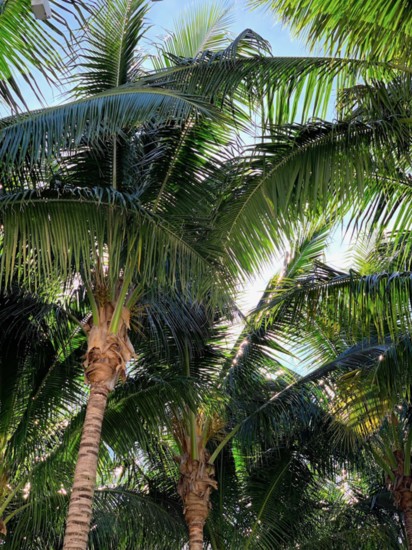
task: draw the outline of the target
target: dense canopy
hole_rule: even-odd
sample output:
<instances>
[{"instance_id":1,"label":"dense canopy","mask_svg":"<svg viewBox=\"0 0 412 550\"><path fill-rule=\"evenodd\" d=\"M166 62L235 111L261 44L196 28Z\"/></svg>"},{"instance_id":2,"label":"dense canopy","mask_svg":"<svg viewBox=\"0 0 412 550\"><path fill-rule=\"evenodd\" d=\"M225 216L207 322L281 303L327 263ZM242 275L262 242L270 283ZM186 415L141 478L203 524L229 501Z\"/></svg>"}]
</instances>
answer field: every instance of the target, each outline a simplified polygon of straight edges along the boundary
<instances>
[{"instance_id":1,"label":"dense canopy","mask_svg":"<svg viewBox=\"0 0 412 550\"><path fill-rule=\"evenodd\" d=\"M275 16L318 54L300 58L273 55L269 37L248 28L233 35L231 6L223 0L204 0L181 12L163 40L147 40L152 2L145 0L52 1L52 19L41 23L32 16L30 0L0 0L0 256L0 546L8 549L123 550L285 549L366 550L412 548L412 388L411 67L412 8L407 2L259 0L244 2L263 17ZM242 290L271 268L257 303L242 305ZM351 236L347 260L330 265L329 251L337 248L338 232ZM45 84L63 95L58 102L49 102Z\"/></svg>"}]
</instances>

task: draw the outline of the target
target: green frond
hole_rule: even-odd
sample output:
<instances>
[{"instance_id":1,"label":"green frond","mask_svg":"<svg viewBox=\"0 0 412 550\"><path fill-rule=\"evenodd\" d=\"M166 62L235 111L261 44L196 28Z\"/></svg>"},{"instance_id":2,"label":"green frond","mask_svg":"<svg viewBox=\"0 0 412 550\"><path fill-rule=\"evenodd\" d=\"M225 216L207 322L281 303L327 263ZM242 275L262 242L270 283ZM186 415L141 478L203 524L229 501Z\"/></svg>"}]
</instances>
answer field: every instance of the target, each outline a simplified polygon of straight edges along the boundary
<instances>
[{"instance_id":1,"label":"green frond","mask_svg":"<svg viewBox=\"0 0 412 550\"><path fill-rule=\"evenodd\" d=\"M13 108L27 107L22 92L16 80L19 76L32 90L39 97L43 96L36 80L35 71L42 73L44 77L55 79L57 70L63 66L56 48L59 36L52 28L37 21L31 11L31 1L7 0L0 7L0 26L2 31L0 38L0 98ZM63 3L57 1L57 8Z\"/></svg>"},{"instance_id":2,"label":"green frond","mask_svg":"<svg viewBox=\"0 0 412 550\"><path fill-rule=\"evenodd\" d=\"M96 527L90 531L90 548L97 549L105 547L126 549L134 545L151 550L166 548L178 550L185 541L185 531L179 508L176 503L160 496L157 498L120 487L109 489L97 490L96 495L95 511L93 523ZM123 513L125 509L129 510L127 514Z\"/></svg>"},{"instance_id":3,"label":"green frond","mask_svg":"<svg viewBox=\"0 0 412 550\"><path fill-rule=\"evenodd\" d=\"M79 272L85 281L92 282L94 273L102 264L113 289L120 277L128 275L135 284L153 284L177 288L191 295L213 293L220 296L223 288L227 288L218 253L206 242L199 243L196 239L196 234L184 233L182 228L147 210L131 195L117 192L109 188L69 189L64 192L46 191L42 193L28 192L5 195L1 204L3 229L2 256L3 284L10 285L15 275L19 281L39 288L43 277L64 281ZM216 303L211 295L211 303ZM221 288L216 284L220 281Z\"/></svg>"},{"instance_id":4,"label":"green frond","mask_svg":"<svg viewBox=\"0 0 412 550\"><path fill-rule=\"evenodd\" d=\"M168 35L158 49L158 55L152 59L153 64L156 69L161 69L173 65L173 58L189 59L194 58L208 50L217 51L226 46L229 40L229 30L233 20L231 12L232 7L227 0L221 0L213 2L204 2L183 11L179 18L175 19L173 23L173 28L168 29Z\"/></svg>"},{"instance_id":5,"label":"green frond","mask_svg":"<svg viewBox=\"0 0 412 550\"><path fill-rule=\"evenodd\" d=\"M342 89L354 86L361 80L374 81L381 79L385 82L399 74L398 70L382 63L375 63L350 58L314 57L272 57L269 53L267 42L251 30L246 28L226 49L217 52L207 51L197 57L189 59L172 58L176 65L156 72L148 77L150 82L156 82L168 88L184 90L188 93L199 93L204 97L211 98L216 105L233 99L255 111L263 109L263 126L269 128L277 124L299 120L303 123L312 117L325 117L334 88Z\"/></svg>"},{"instance_id":6,"label":"green frond","mask_svg":"<svg viewBox=\"0 0 412 550\"><path fill-rule=\"evenodd\" d=\"M64 527L64 515L66 508L67 497L57 493L45 497L31 498L27 501L22 500L20 504L21 511L17 515L13 517L13 521L9 526L10 530L6 544L11 550L36 550L42 548L47 548L58 547L62 541L62 535Z\"/></svg>"},{"instance_id":7,"label":"green frond","mask_svg":"<svg viewBox=\"0 0 412 550\"><path fill-rule=\"evenodd\" d=\"M201 113L209 115L216 113L212 106L206 104L204 100L176 91L170 91L156 87L135 83L106 91L91 97L32 113L28 113L0 121L0 152L4 169L26 161L27 154L32 165L41 159L59 157L64 151L79 147L84 139L98 143L104 138L118 136L127 127L138 127L150 122L155 116L158 121L172 121L176 124L183 123L191 113Z\"/></svg>"},{"instance_id":8,"label":"green frond","mask_svg":"<svg viewBox=\"0 0 412 550\"><path fill-rule=\"evenodd\" d=\"M343 51L352 56L375 58L387 61L392 60L400 65L407 66L412 44L411 19L411 13L407 4L399 0L388 2L384 0L360 2L356 1L334 0L316 0L310 3L300 0L249 0L249 4L253 6L263 6L272 11L281 18L286 25L290 25L295 33L304 36L310 46L315 47L320 44L333 54Z\"/></svg>"},{"instance_id":9,"label":"green frond","mask_svg":"<svg viewBox=\"0 0 412 550\"><path fill-rule=\"evenodd\" d=\"M149 7L145 0L112 0L97 2L93 7L87 23L87 34L82 31L75 42L76 46L75 56L71 62L74 75L73 79L75 84L71 93L81 97L94 95L136 80L141 75L142 71L140 67L141 63L137 49L140 41L143 37L146 29L145 20Z\"/></svg>"},{"instance_id":10,"label":"green frond","mask_svg":"<svg viewBox=\"0 0 412 550\"><path fill-rule=\"evenodd\" d=\"M411 272L377 273L367 276L362 276L354 272L346 273L335 273L324 266L319 265L312 278L300 281L299 286L291 292L289 306L293 309L295 317L300 314L309 320L327 313L329 320L345 330L348 341L354 342L361 338L367 338L376 335L383 340L389 334L395 341L410 331L409 309L410 305L410 284ZM272 307L282 301L282 297L272 299Z\"/></svg>"},{"instance_id":11,"label":"green frond","mask_svg":"<svg viewBox=\"0 0 412 550\"><path fill-rule=\"evenodd\" d=\"M151 373L140 369L134 379L130 377L124 385L119 387L110 398L103 426L102 439L118 456L126 459L134 454L134 448L138 445L140 449L151 449L151 438L160 436L162 430L172 429L172 417L170 413L170 404L177 408L192 406L196 403L198 388L194 388L191 381L182 376L174 376L169 374L166 369ZM123 425L123 429L119 431L119 424Z\"/></svg>"},{"instance_id":12,"label":"green frond","mask_svg":"<svg viewBox=\"0 0 412 550\"><path fill-rule=\"evenodd\" d=\"M319 207L336 216L338 206L346 208L365 192L369 185L368 175L372 177L380 167L387 172L396 168L397 161L394 154L399 143L409 139L409 127L405 124L382 119L366 122L355 119L334 123L315 121L304 126L294 125L279 127L271 137L250 150L243 160L239 158L237 178L241 183L230 203L230 210L222 208L221 224L218 229L223 232L234 261L241 269L248 270L259 265L247 253L258 246L260 251L259 262L267 261L282 231L288 231L288 216L308 216L309 212L317 212ZM391 152L386 148L391 143Z\"/></svg>"}]
</instances>

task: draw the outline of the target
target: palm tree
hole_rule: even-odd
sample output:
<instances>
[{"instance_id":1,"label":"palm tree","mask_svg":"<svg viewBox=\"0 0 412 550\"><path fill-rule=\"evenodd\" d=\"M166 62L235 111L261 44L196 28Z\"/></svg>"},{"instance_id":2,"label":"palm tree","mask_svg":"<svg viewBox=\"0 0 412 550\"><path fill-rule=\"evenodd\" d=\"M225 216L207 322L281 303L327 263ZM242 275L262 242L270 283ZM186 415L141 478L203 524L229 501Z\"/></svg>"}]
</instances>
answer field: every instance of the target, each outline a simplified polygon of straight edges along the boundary
<instances>
[{"instance_id":1,"label":"palm tree","mask_svg":"<svg viewBox=\"0 0 412 550\"><path fill-rule=\"evenodd\" d=\"M65 0L58 0L53 3L53 22L40 22L35 19L31 10L31 2L27 0L6 0L1 3L0 10L0 100L7 107L15 111L23 108L28 108L20 83L25 82L38 100L43 101L43 96L39 79L40 74L47 83L57 85L59 81L58 73L63 69L61 50L62 41L68 47L67 35L72 32L67 21L67 17L76 24L81 25L88 10L86 3L78 2L74 4Z\"/></svg>"},{"instance_id":2,"label":"palm tree","mask_svg":"<svg viewBox=\"0 0 412 550\"><path fill-rule=\"evenodd\" d=\"M35 188L26 206L36 203L36 209L20 218L30 222L28 249L25 244L16 257L22 268L20 278L33 283L36 290L41 280L36 277L32 261L46 269L43 274L67 285L74 279L85 283L92 314L81 327L88 333L88 348L85 364L86 375L91 388L69 511L65 547L78 547L87 543L102 421L108 394L120 377L124 377L126 363L135 355L128 335L130 311L142 296L147 282L156 280L158 288L169 287L197 299L205 293L214 308L218 294L225 294L227 286L223 279L215 244L202 241L207 233L201 224L212 219L216 192L214 178L220 167L205 160L203 149L213 140L225 143L224 132L214 124L208 129L206 119L192 128L195 101L152 87L148 97L147 89L134 86L132 105L128 101L129 90L125 88L116 93L122 101L121 121L124 128L126 114L133 126L123 129L122 136L104 137L97 146L90 138L92 117L85 121L78 135L81 140L74 151L69 147L56 166L41 163L34 170L31 157L28 167L9 177L5 188L9 189L18 181L22 189ZM111 90L140 74L134 58L135 45L140 36L145 8L142 1L111 3L95 12L90 23L89 44L97 48L91 61L86 54L82 66L82 83L75 88L75 93L101 93L85 104L98 109L105 99L108 113L112 113ZM188 202L188 186L179 188L180 155L187 159L184 149L198 143L202 146L185 170L192 187ZM7 230L5 230L2 258L6 281L14 273L16 265L7 264ZM118 132L119 118L111 116L105 129L106 135L110 126ZM83 117L82 101L73 103L72 108ZM129 109L137 104L142 106L143 118ZM27 194L13 196L15 206ZM203 200L195 210L192 202L195 197ZM196 191L199 179L205 179L202 190ZM44 232L39 241L35 235L41 226ZM45 216L52 224L41 222L37 215ZM63 107L56 114L66 116L68 110ZM169 157L171 150L180 140L180 147ZM90 187L90 181L97 181L100 187ZM101 81L96 67L105 74ZM40 114L33 117L38 121L45 118ZM53 140L50 127L46 138ZM199 142L199 135L203 135L204 145ZM126 231L132 222L134 231ZM100 173L105 163L108 171ZM137 121L146 123L139 129ZM212 145L208 154L215 153ZM186 119L186 128L180 125ZM210 132L210 141L204 138ZM99 46L102 57L97 56Z\"/></svg>"},{"instance_id":3,"label":"palm tree","mask_svg":"<svg viewBox=\"0 0 412 550\"><path fill-rule=\"evenodd\" d=\"M207 341L201 347L182 330L174 337L182 343L168 360L169 370L198 383L202 389L201 400L193 411L193 405L184 399L182 404L171 400L167 408L172 421L166 433L164 426L159 426L160 431L153 436L155 442L159 439L172 450L165 455L156 442L154 451L149 454L148 463L158 460L159 454L164 456L163 462L168 476L175 479L173 460L179 464L177 491L182 500L185 518L188 528L190 549L203 548L204 528L209 515L212 491L218 488L214 463L242 426L257 435L260 431L254 423L256 416L253 411L251 420L247 421L252 411L276 390L269 386L261 372L264 367L267 372L278 371L280 367L279 363L270 358L267 351L279 349L270 339L269 333L255 330L248 325L229 354L224 353L222 346L224 336L218 327L222 320L216 319L217 326L209 328L203 337ZM300 274L314 256L323 250L321 243L326 231L321 231L315 235L305 239L299 251L299 258L288 267L290 276ZM238 414L231 419L227 419L225 394L233 396L229 409L240 410L236 401L243 399L242 406L247 402L251 410L246 409L246 419L240 420ZM207 320L196 304L191 304L192 316L200 316L199 326L204 326ZM208 524L207 534L214 537L213 525ZM147 466L147 475L150 480L152 466ZM166 334L169 328L165 326L161 331ZM245 398L246 385L250 399ZM124 413L120 407L118 414L123 417ZM283 381L279 381L280 387L284 389ZM257 392L252 394L252 387ZM220 465L217 471L221 472Z\"/></svg>"},{"instance_id":4,"label":"palm tree","mask_svg":"<svg viewBox=\"0 0 412 550\"><path fill-rule=\"evenodd\" d=\"M202 348L193 338L189 346L184 331L176 335L173 341L183 340L183 345L165 359L157 359L159 365L166 361L168 372L177 377L186 377L201 388L200 402L191 403L184 396L180 403L171 398L166 407L171 423L156 425L148 447L133 444L133 424L128 428L129 445L118 455L125 472L125 481L132 491L140 486L142 474L149 495L164 491L172 500L181 495L191 548L201 547L205 540L215 548L253 547L258 544L263 548L288 548L297 543L328 548L344 539L348 548L355 548L358 541L357 521L370 538L370 547L397 547L398 529L395 511L389 506L375 505L377 497L369 494L356 482L352 482L353 502L344 501L340 487L347 481L338 482L342 467L352 460L358 464L357 476L364 475L365 464L357 458L359 452L336 442L329 434L339 427L328 406L329 396L317 382L325 383L328 368L323 367L303 378L283 366L285 349L278 340L283 331L285 340L290 319L281 302L269 325L259 312L251 315L231 352L223 349L224 332L219 319ZM318 227L302 237L286 264L281 277L275 276L260 303L260 309L277 294L288 300L292 289L303 280L323 251L327 230ZM119 418L127 416L121 405L115 413ZM166 324L160 331L165 336L169 330ZM152 369L157 362L154 355L150 361ZM174 483L178 486L174 498L172 488ZM199 311L192 308L192 315L199 315Z\"/></svg>"},{"instance_id":5,"label":"palm tree","mask_svg":"<svg viewBox=\"0 0 412 550\"><path fill-rule=\"evenodd\" d=\"M70 465L74 463L69 451L64 455L55 456L65 427L73 412L83 404L83 392L80 378L81 370L74 360L75 356L62 346L64 339L74 341L76 335L67 333L64 326L56 327L52 317L59 311L38 296L32 296L14 287L14 291L1 296L1 309L2 345L0 379L0 454L1 458L0 477L0 534L12 548L24 547L23 532L16 533L15 517L30 513L35 524L62 498L59 492L70 478ZM50 479L50 470L54 473Z\"/></svg>"},{"instance_id":6,"label":"palm tree","mask_svg":"<svg viewBox=\"0 0 412 550\"><path fill-rule=\"evenodd\" d=\"M2 521L1 526L7 548L32 550L40 547L61 548L62 544L69 489L85 414L85 398L82 380L81 357L85 336L73 321L75 313L80 316L83 310L74 299L74 309L66 310L48 294L46 301L15 288L13 292L2 295L2 311L0 317L2 332L0 416L2 455L0 508ZM143 448L147 445L147 430L168 422L163 413L169 400L180 404L180 395L185 395L187 403L192 390L180 380L173 380L165 369L156 372L145 369L145 361L140 361L135 382L131 380L119 389L110 401L102 436L104 447L100 453L98 488L93 520L94 529L89 538L90 548L139 543L146 547L156 546L167 547L170 537L183 540L183 523L180 519L177 504L165 495L147 495L143 485L140 494L113 484L113 473L117 465L117 453L126 452L137 439ZM128 423L123 421L119 429L117 413L120 404L123 412L129 410L128 421L133 427L134 442L127 434ZM124 522L118 516L118 506L127 506L133 513L133 517L123 514ZM153 308L149 293L145 298L147 313L142 316L145 320ZM176 320L170 314L165 321L172 325ZM141 421L137 427L135 420L136 413ZM109 524L114 528L108 532Z\"/></svg>"},{"instance_id":7,"label":"palm tree","mask_svg":"<svg viewBox=\"0 0 412 550\"><path fill-rule=\"evenodd\" d=\"M293 82L290 92L297 94L309 78L312 92L327 86L348 63L325 60L295 60L291 63L256 54L256 48L264 45L259 37L248 31L220 54L207 53L190 60L177 58L174 66L149 77L143 77L132 53L141 32L145 10L143 2L119 2L108 3L93 13L81 68L81 79L73 91L81 99L44 111L2 121L1 142L2 167L4 178L2 204L3 242L2 267L6 286L14 275L39 289L45 276L62 285L65 297L72 282L84 284L92 315L81 325L88 334L88 349L85 363L86 373L91 389L83 442L80 449L67 530L66 547L86 544L96 472L100 429L107 398L134 352L128 336L131 311L154 280L159 288L181 293L193 301L204 300L208 316L227 303L231 279L241 270L250 272L259 260L253 239L269 253L281 222L267 225L268 217L277 211L285 216L291 203L296 208L327 194L331 180L324 167L331 162L324 159L325 133L295 126L250 154L233 159L229 146L234 123L246 120L239 106L249 99L245 90L252 88L258 101L268 88L267 78L273 87L283 84L280 95L272 94L273 100L280 101L287 82ZM368 132L359 124L358 141L349 144L339 139L331 142L339 159L343 151L359 152L353 164L368 156L371 136L379 135L374 128ZM310 165L313 180L323 172L318 193L309 192L300 179ZM232 116L216 124L217 111L210 101ZM336 178L354 185L347 170L337 169ZM221 259L229 252L230 277ZM313 69L325 77L313 86ZM326 128L328 137L339 135L334 126ZM253 231L248 224L248 213L254 213ZM356 188L369 164L364 162ZM248 49L247 55L236 55L243 47ZM292 201L284 200L286 188Z\"/></svg>"},{"instance_id":8,"label":"palm tree","mask_svg":"<svg viewBox=\"0 0 412 550\"><path fill-rule=\"evenodd\" d=\"M197 426L203 423L206 444L200 449L208 455L209 468L217 461L217 478L223 495L214 500L216 512L207 522L206 537L217 548L235 544L260 545L269 548L298 540L300 544L324 544L314 537L327 537L327 541L352 536L346 521L357 517L371 537L392 548L393 530L387 520L366 513L360 504L351 511L333 498L333 482L329 480L330 496L319 495L319 483L325 484L323 461L330 466L330 456L334 453L337 460L342 460L335 446L321 436L326 418L320 407L323 393L316 396L310 391L306 404L301 381L293 373L279 375L280 364L271 355L279 350L279 342L273 340L273 329L287 326L288 320L280 310L272 325L260 325L256 331L252 318L229 355L225 357L219 345L221 335L217 334L217 345L202 350L190 347L191 379L202 381L201 387L207 391L196 415ZM99 490L89 545L100 547L112 540L119 544L135 544L138 540L148 548L157 540L158 547L170 547L172 543L164 543L151 531L148 538L138 538L141 528L125 515L123 507L127 503L138 517L152 523L159 515L155 507L150 509L150 498L168 510L177 505L172 493L165 494L164 483L156 471L167 466L173 478L172 455L158 446L150 452L147 465L141 461L146 448L144 432L150 423L150 431L166 425L176 440L172 447L183 441L180 448L188 448L178 461L186 466L191 462L191 446L180 437L181 429L188 425L186 436L190 442L190 411L196 403L189 400L188 385L172 394L168 388L165 404L161 408L159 398L160 369L154 374L153 342L135 342L140 356L146 359L136 364L136 380L117 390L110 400L106 422L103 426L103 441L119 456L133 456L138 441L138 458L136 464L126 458L125 487ZM260 305L271 299L274 287L288 297L293 287L293 276L301 281L314 260L322 253L326 232L322 230L305 238L285 267L282 279L275 277ZM335 518L333 534L319 530L319 511L315 503L320 499L326 499L321 512ZM166 372L181 380L182 361L172 347ZM296 505L301 512L300 520L313 535L308 540L292 527L297 520ZM223 381L231 397L228 412L218 403ZM169 328L175 326L179 332L182 325L165 318L160 331L166 342ZM155 384L146 385L143 375L145 364L155 377ZM183 305L168 303L171 297L165 296L162 307L177 312ZM139 321L150 326L148 296L144 300L147 313ZM22 518L17 525L19 535L23 526L33 528L28 519ZM159 412L163 407L174 419L169 425ZM124 523L112 523L118 516L118 506L123 508ZM256 443L264 454L258 460L242 458L256 455ZM127 489L131 481L142 487L142 492ZM242 515L238 509L239 501L250 504ZM277 377L271 382L261 372L275 372ZM56 527L61 524L61 514L48 513L49 518L56 517ZM179 534L165 514L163 518L178 538ZM81 416L72 424L78 434L81 424ZM144 424L134 421L137 409ZM187 358L187 348L182 348L180 357ZM173 342L181 340L181 332L174 335ZM33 530L40 538L45 536L38 528ZM190 323L193 327L193 316L200 313L195 308ZM184 481L188 474L185 470L180 476ZM226 528L222 528L222 517L226 518ZM174 367L170 362L173 356L177 357ZM198 488L194 482L192 490L195 495ZM110 472L110 457L105 457ZM315 373L310 376L313 381L319 375ZM233 520L238 528L229 526ZM229 459L232 451L236 460ZM163 444L167 441L163 430ZM9 319L9 311L3 317Z\"/></svg>"},{"instance_id":9,"label":"palm tree","mask_svg":"<svg viewBox=\"0 0 412 550\"><path fill-rule=\"evenodd\" d=\"M349 3L342 0L332 0L327 3L317 0L308 7L298 0L248 0L251 6L263 6L280 16L285 23L291 25L296 32L307 37L308 42L312 47L320 45L333 55L343 50L347 56L361 57L409 65L409 60L411 49L411 14L407 5L400 1L393 2L390 7L385 3L363 2L356 0Z\"/></svg>"},{"instance_id":10,"label":"palm tree","mask_svg":"<svg viewBox=\"0 0 412 550\"><path fill-rule=\"evenodd\" d=\"M377 240L372 248L363 246L358 253L358 271L338 272L321 264L316 266L311 276L300 280L287 297L273 295L269 309L273 308L277 317L280 307L290 321L289 326L292 341L306 340L304 349L313 364L319 365L318 376L322 371L328 388L331 412L335 420L331 429L331 436L336 441L344 441L347 446L367 449L368 456L385 475L385 485L392 495L394 504L403 515L407 544L411 548L411 471L410 390L411 386L410 353L411 324L410 315L410 233L403 233ZM295 328L297 317L300 325Z\"/></svg>"}]
</instances>

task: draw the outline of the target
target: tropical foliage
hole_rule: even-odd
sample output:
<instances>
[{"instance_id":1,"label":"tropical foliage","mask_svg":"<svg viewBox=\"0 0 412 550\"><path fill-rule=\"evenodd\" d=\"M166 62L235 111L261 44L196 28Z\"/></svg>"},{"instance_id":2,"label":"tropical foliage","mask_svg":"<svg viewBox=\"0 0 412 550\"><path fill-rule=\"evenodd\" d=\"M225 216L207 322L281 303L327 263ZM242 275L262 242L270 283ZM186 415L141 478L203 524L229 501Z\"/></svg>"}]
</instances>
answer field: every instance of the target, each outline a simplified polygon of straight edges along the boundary
<instances>
[{"instance_id":1,"label":"tropical foliage","mask_svg":"<svg viewBox=\"0 0 412 550\"><path fill-rule=\"evenodd\" d=\"M148 56L140 47L147 28L148 1L104 0L76 9L78 31L63 33L65 2L56 4L56 23L39 29L29 17L29 3L9 0L1 6L0 61L1 96L13 111L0 121L1 230L0 485L0 532L9 548L182 548L188 538L191 550L234 548L358 548L360 529L364 549L412 547L412 499L410 403L410 158L410 89L408 16L400 2L385 10L378 3L375 18L358 2L303 3L292 0L265 2L299 31L306 31L313 46L318 40L333 57L273 58L268 42L248 28L235 39L229 35L230 11L222 2L192 10ZM17 72L36 90L36 70L52 81L61 79L62 61L53 48L60 35L67 41L66 103L34 112L14 113L23 99L14 76ZM322 260L329 233L337 217L366 232L364 247L355 254L359 265L347 272L328 267ZM273 277L255 310L244 318L234 303L237 284L287 248L282 272ZM241 317L243 326L239 338L230 337L230 324ZM328 113L337 88L336 121L320 120ZM79 377L83 370L91 391L87 399ZM20 43L16 29L27 28L27 44Z\"/></svg>"}]
</instances>

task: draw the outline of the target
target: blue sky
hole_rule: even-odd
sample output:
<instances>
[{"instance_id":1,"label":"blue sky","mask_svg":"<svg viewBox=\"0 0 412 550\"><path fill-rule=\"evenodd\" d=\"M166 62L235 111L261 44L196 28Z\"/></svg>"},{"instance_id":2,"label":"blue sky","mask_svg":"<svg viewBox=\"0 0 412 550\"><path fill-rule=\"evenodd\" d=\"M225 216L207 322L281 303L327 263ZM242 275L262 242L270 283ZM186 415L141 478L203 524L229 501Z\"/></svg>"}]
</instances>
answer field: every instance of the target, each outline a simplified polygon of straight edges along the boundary
<instances>
[{"instance_id":1,"label":"blue sky","mask_svg":"<svg viewBox=\"0 0 412 550\"><path fill-rule=\"evenodd\" d=\"M271 43L273 55L278 56L305 56L309 53L298 38L293 38L288 30L277 21L273 15L261 9L252 11L247 5L247 0L220 0L225 3L233 6L233 18L232 33L234 37L246 28L250 28ZM205 0L164 0L157 2L153 2L149 14L148 21L152 26L147 36L149 40L159 42L164 38L168 31L172 29L174 20L185 11L200 4L204 5ZM261 271L251 283L247 285L239 297L240 307L245 312L256 304L269 279L281 268L282 262L275 260L271 266L263 266ZM342 233L338 230L328 250L327 260L337 267L342 265L344 255L349 243L347 236L343 245L341 243ZM52 93L50 89L44 88L44 94L49 104L61 101L61 92ZM27 101L32 108L38 107L37 103L32 98L32 94L27 90ZM209 0L215 2L219 0Z\"/></svg>"},{"instance_id":2,"label":"blue sky","mask_svg":"<svg viewBox=\"0 0 412 550\"><path fill-rule=\"evenodd\" d=\"M232 30L233 38L246 28L250 28L259 34L271 43L273 55L278 56L307 56L309 52L298 38L292 37L290 32L277 21L273 15L261 9L252 11L247 5L247 0L210 0L211 3L221 2L232 6L233 19ZM147 36L150 41L160 42L173 27L174 20L186 10L195 7L199 4L205 5L206 0L164 0L152 3L147 22L152 26ZM268 266L258 275L245 294L243 303L245 311L253 305L264 288L269 278L281 265L275 261L272 266ZM342 266L345 248L349 245L347 237L343 247L341 243L342 233L338 231L329 249L327 259L336 266ZM49 104L54 104L61 101L61 92L53 92L49 89L44 87L44 94ZM27 90L26 94L28 103L33 109L39 105L32 98L32 94Z\"/></svg>"},{"instance_id":3,"label":"blue sky","mask_svg":"<svg viewBox=\"0 0 412 550\"><path fill-rule=\"evenodd\" d=\"M248 9L246 0L234 0L226 3L233 6L234 23L232 29L235 36L245 29L250 28L261 35L271 43L274 55L285 56L302 56L307 55L307 51L301 43L296 39L292 39L290 33L275 20L274 16L261 9L257 10ZM153 2L153 7L151 8L149 18L153 25L152 36L162 36L162 30L169 30L173 25L173 19L180 13L186 9L200 4L204 4L204 0L161 0L163 1Z\"/></svg>"},{"instance_id":4,"label":"blue sky","mask_svg":"<svg viewBox=\"0 0 412 550\"><path fill-rule=\"evenodd\" d=\"M233 17L232 33L234 37L246 28L250 28L259 34L271 43L274 56L305 56L309 53L298 39L292 37L289 31L278 22L273 15L261 9L255 10L248 8L246 0L210 0L211 3L218 2L231 6ZM199 4L204 5L207 0L164 0L156 2L151 2L151 7L148 18L148 22L152 27L146 36L151 40L159 42L173 26L174 19L188 9L195 7ZM62 99L60 90L51 90L40 76L39 81L46 100L49 105L60 103ZM23 82L20 86L24 91L27 103L31 109L38 108L40 106L31 92Z\"/></svg>"}]
</instances>

